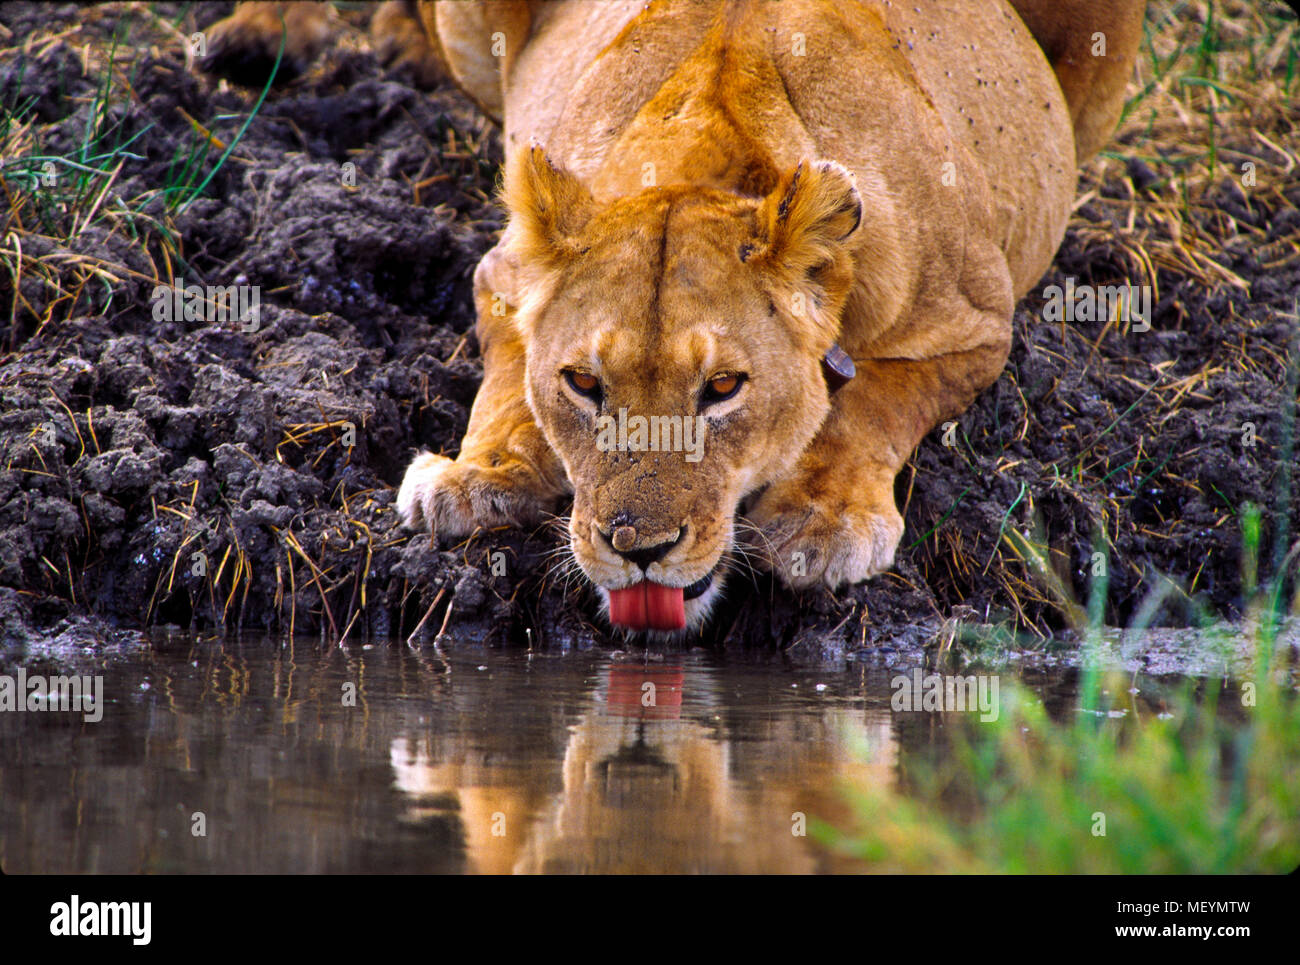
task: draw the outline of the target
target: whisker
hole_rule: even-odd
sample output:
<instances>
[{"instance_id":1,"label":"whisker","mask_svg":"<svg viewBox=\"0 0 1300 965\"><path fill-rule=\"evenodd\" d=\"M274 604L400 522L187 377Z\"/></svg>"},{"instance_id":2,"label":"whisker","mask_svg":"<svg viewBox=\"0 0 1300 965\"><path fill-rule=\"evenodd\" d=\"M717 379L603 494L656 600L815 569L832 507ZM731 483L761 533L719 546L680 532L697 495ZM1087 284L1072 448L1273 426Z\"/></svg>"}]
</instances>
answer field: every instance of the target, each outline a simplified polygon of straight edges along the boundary
<instances>
[{"instance_id":1,"label":"whisker","mask_svg":"<svg viewBox=\"0 0 1300 965\"><path fill-rule=\"evenodd\" d=\"M769 537L756 525L742 518L736 518L733 524L736 530L759 537L765 545L766 555L766 561L770 564L775 565L777 561L777 555L776 548ZM748 556L749 547L737 542L736 545ZM755 552L760 547L751 547Z\"/></svg>"}]
</instances>

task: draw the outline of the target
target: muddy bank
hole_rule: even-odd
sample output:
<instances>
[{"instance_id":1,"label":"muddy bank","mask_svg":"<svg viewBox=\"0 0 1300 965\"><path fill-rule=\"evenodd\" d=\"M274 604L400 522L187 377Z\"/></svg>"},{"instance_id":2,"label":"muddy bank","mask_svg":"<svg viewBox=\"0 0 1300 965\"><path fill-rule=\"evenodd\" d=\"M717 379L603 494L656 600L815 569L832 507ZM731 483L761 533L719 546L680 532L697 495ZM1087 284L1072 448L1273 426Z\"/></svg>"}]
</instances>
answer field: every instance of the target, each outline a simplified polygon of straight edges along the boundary
<instances>
[{"instance_id":1,"label":"muddy bank","mask_svg":"<svg viewBox=\"0 0 1300 965\"><path fill-rule=\"evenodd\" d=\"M417 448L455 453L482 370L472 332L471 271L502 225L491 199L502 153L494 130L456 90L421 91L384 74L357 37L295 83L271 92L239 139L259 95L188 71L180 39L216 19L229 5L90 8L5 4L0 18L8 33L0 66L0 104L31 121L24 148L34 156L76 154L94 131L93 153L118 150L109 172L74 192L75 170L58 166L54 183L33 188L7 171L6 252L0 279L0 357L0 619L7 642L151 626L386 639L421 631L560 648L611 645L589 594L552 578L554 531L497 532L442 550L399 529L393 488ZM1160 625L1241 614L1241 505L1262 505L1261 547L1286 532L1277 499L1289 475L1284 413L1294 410L1285 363L1300 275L1300 181L1273 173L1248 195L1225 167L1180 215L1176 162L1100 160L1084 170L1080 205L1055 266L1041 284L1152 285L1150 332L1106 321L1043 322L1041 294L1019 306L1009 368L945 437L941 428L923 443L897 483L907 527L895 572L845 593L792 595L765 578L734 588L701 642L825 655L863 648L918 648L951 618L1043 635L1067 625L1070 607L1016 551L1009 529L1039 545L1066 597L1086 602L1101 550L1109 578L1108 623L1127 624L1159 575L1181 585L1150 617ZM236 319L159 318L155 288L176 278L201 286L257 285L262 295L256 331ZM1282 164L1245 129L1219 131L1218 148ZM1128 126L1114 149L1149 154L1148 132ZM239 142L199 194L190 195L236 138Z\"/></svg>"}]
</instances>

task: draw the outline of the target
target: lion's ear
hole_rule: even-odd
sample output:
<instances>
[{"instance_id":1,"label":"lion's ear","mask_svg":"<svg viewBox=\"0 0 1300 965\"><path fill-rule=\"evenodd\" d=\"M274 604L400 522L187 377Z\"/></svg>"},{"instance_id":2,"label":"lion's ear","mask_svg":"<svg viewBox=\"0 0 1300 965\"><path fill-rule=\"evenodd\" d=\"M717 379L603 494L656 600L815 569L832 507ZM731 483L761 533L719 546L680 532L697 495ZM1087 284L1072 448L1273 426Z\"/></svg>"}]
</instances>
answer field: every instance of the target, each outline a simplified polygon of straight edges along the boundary
<instances>
[{"instance_id":1,"label":"lion's ear","mask_svg":"<svg viewBox=\"0 0 1300 965\"><path fill-rule=\"evenodd\" d=\"M813 162L804 161L781 177L775 189L761 201L757 215L761 240L754 261L766 269L776 283L778 298L792 315L810 320L820 336L838 329L838 316L853 280L850 252L862 221L863 205L852 174L840 163L824 160Z\"/></svg>"},{"instance_id":2,"label":"lion's ear","mask_svg":"<svg viewBox=\"0 0 1300 965\"><path fill-rule=\"evenodd\" d=\"M814 162L804 161L783 176L775 189L764 200L763 211L773 246L786 249L785 257L802 255L814 261L824 259L832 247L846 243L860 225L862 218L862 201L851 172L837 161L822 160Z\"/></svg>"},{"instance_id":3,"label":"lion's ear","mask_svg":"<svg viewBox=\"0 0 1300 965\"><path fill-rule=\"evenodd\" d=\"M571 174L553 164L540 146L535 143L526 149L517 152L507 170L503 195L513 225L517 225L519 254L523 261L549 266L578 252L577 237L593 214L594 203L588 190Z\"/></svg>"}]
</instances>

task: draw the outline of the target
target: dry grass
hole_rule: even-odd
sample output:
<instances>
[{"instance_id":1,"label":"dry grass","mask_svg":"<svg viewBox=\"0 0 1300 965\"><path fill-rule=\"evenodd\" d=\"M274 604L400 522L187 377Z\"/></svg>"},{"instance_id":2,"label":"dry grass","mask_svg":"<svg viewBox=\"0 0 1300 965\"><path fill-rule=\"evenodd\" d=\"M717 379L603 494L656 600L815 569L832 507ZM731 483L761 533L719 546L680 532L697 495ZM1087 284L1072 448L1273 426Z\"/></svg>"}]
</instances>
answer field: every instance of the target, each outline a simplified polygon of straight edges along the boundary
<instances>
[{"instance_id":1,"label":"dry grass","mask_svg":"<svg viewBox=\"0 0 1300 965\"><path fill-rule=\"evenodd\" d=\"M146 4L108 3L85 8L74 25L30 34L19 43L0 47L0 66L59 54L78 61L82 76L100 78L90 95L70 95L76 109L87 112L83 135L73 150L52 148L48 142L60 123L41 123L36 96L24 96L21 76L13 97L0 105L0 265L9 297L10 323L7 348L12 352L24 327L35 323L35 334L83 313L110 313L116 292L127 282L143 288L168 283L189 269L174 217L199 194L228 158L247 125L227 144L177 104L174 111L189 124L190 138L177 151L162 183L124 187L124 169L147 158L138 152L141 137L157 124L151 107L136 91L137 70L143 58L162 56L162 48L190 50L185 33ZM95 227L95 250L102 251L119 238L140 254L134 268L87 253L82 236ZM248 119L262 106L260 97ZM111 43L103 41L111 25Z\"/></svg>"}]
</instances>

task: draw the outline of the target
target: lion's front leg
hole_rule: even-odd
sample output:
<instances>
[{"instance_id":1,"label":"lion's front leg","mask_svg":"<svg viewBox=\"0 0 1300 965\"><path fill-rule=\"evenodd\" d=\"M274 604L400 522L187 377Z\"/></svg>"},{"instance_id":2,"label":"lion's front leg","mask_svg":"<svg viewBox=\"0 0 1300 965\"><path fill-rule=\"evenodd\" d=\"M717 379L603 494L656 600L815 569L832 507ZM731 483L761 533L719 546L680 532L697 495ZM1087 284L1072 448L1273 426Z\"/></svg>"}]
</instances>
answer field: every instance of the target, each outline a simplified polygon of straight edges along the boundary
<instances>
[{"instance_id":1,"label":"lion's front leg","mask_svg":"<svg viewBox=\"0 0 1300 965\"><path fill-rule=\"evenodd\" d=\"M562 465L537 426L524 396L525 354L508 305L504 315L493 312L509 291L509 270L500 245L487 254L475 275L475 295L479 317L477 329L484 360L484 379L476 397L461 451L455 460L428 452L417 455L407 470L398 493L397 510L408 527L426 526L437 536L464 537L483 527L532 525L543 520L569 488Z\"/></svg>"},{"instance_id":2,"label":"lion's front leg","mask_svg":"<svg viewBox=\"0 0 1300 965\"><path fill-rule=\"evenodd\" d=\"M964 409L979 390L993 380L1005 359L1005 350L994 346L923 361L879 360L858 363L858 375L836 393L830 415L789 476L768 486L745 515L754 528L747 533L748 548L789 586L797 589L821 583L833 588L862 581L890 567L904 528L892 491L894 479L916 444L940 419Z\"/></svg>"},{"instance_id":3,"label":"lion's front leg","mask_svg":"<svg viewBox=\"0 0 1300 965\"><path fill-rule=\"evenodd\" d=\"M789 587L802 588L823 583L833 588L865 580L890 566L903 530L903 521L895 506L892 483L900 465L897 451L883 438L871 444L870 433L859 427L866 421L859 399L837 399L830 415L789 476L766 487L745 517L754 528L744 534L750 550ZM840 390L840 394L849 392L851 383Z\"/></svg>"}]
</instances>

